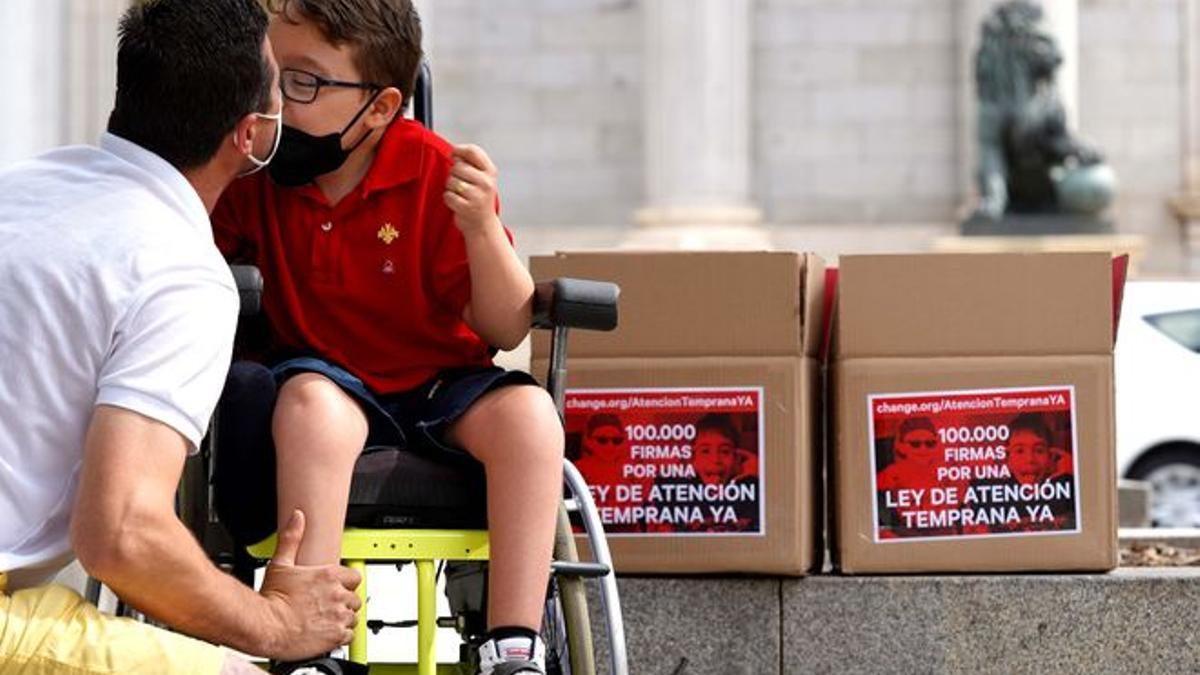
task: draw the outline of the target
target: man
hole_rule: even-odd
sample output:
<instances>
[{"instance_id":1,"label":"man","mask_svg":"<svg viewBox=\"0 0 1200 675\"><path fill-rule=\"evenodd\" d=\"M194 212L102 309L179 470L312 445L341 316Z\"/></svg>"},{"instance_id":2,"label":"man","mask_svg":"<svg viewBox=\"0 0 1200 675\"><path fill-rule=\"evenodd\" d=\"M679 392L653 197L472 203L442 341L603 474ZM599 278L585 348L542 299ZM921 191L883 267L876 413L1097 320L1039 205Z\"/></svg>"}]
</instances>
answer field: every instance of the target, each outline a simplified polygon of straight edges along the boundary
<instances>
[{"instance_id":1,"label":"man","mask_svg":"<svg viewBox=\"0 0 1200 675\"><path fill-rule=\"evenodd\" d=\"M173 498L186 455L196 450L227 372L238 302L231 276L213 242L207 216L223 190L237 175L265 166L278 144L282 104L263 11L254 0L153 0L127 12L121 23L115 108L99 147L62 148L0 173L0 523L0 672L70 673L230 673L259 671L208 642L280 660L327 650L348 642L356 609L358 574L336 566L300 567L292 564L305 530L303 513L293 513L259 594L214 567L174 513ZM71 590L42 584L73 557L126 601L195 639L100 613Z\"/></svg>"}]
</instances>

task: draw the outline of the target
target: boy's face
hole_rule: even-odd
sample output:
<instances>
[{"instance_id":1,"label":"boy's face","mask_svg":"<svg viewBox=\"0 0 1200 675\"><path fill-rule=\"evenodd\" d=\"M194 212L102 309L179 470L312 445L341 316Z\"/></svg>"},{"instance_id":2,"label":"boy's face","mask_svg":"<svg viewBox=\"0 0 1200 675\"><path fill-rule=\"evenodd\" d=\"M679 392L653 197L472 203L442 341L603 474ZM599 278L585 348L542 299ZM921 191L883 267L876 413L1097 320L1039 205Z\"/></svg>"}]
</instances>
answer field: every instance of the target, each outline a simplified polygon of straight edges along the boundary
<instances>
[{"instance_id":1,"label":"boy's face","mask_svg":"<svg viewBox=\"0 0 1200 675\"><path fill-rule=\"evenodd\" d=\"M363 77L354 63L353 48L348 45L335 46L327 41L317 26L299 13L293 11L286 15L276 13L271 16L268 33L280 70L295 69L327 79L349 82L361 82ZM369 91L350 87L322 86L314 100L304 104L289 99L284 107L284 121L288 125L315 136L342 132L363 106L371 95ZM361 134L352 129L342 137L343 148L357 140ZM364 124L361 118L355 125Z\"/></svg>"},{"instance_id":2,"label":"boy's face","mask_svg":"<svg viewBox=\"0 0 1200 675\"><path fill-rule=\"evenodd\" d=\"M925 429L919 429L908 432L901 437L895 450L898 458L908 463L924 466L930 466L938 460L941 452L937 436L935 432Z\"/></svg>"},{"instance_id":3,"label":"boy's face","mask_svg":"<svg viewBox=\"0 0 1200 675\"><path fill-rule=\"evenodd\" d=\"M1054 457L1045 440L1038 434L1030 430L1020 429L1011 435L1007 448L1007 464L1012 475L1019 483L1026 484L1040 482L1049 476L1053 468Z\"/></svg>"},{"instance_id":4,"label":"boy's face","mask_svg":"<svg viewBox=\"0 0 1200 675\"><path fill-rule=\"evenodd\" d=\"M698 432L693 444L693 466L702 482L708 484L724 484L733 478L736 468L736 448L730 439L718 431L706 429Z\"/></svg>"},{"instance_id":5,"label":"boy's face","mask_svg":"<svg viewBox=\"0 0 1200 675\"><path fill-rule=\"evenodd\" d=\"M598 460L612 463L624 461L627 457L626 444L627 440L622 430L615 426L599 426L584 438L585 452Z\"/></svg>"}]
</instances>

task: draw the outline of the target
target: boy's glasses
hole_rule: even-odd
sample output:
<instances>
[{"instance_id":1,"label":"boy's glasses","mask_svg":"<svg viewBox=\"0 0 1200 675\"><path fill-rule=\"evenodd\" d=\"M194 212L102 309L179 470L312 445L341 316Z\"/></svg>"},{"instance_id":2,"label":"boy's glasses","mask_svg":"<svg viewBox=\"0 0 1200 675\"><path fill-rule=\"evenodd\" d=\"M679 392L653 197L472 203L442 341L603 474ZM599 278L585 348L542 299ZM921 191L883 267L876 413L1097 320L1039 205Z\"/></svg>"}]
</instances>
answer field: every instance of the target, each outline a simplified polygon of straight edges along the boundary
<instances>
[{"instance_id":1,"label":"boy's glasses","mask_svg":"<svg viewBox=\"0 0 1200 675\"><path fill-rule=\"evenodd\" d=\"M928 449L934 449L938 443L934 440L916 440L914 441L906 441L904 442L912 447L917 448L924 447Z\"/></svg>"},{"instance_id":2,"label":"boy's glasses","mask_svg":"<svg viewBox=\"0 0 1200 675\"><path fill-rule=\"evenodd\" d=\"M322 87L335 87L354 88L374 91L384 88L379 85L367 82L351 82L328 79L306 71L290 68L285 68L280 71L280 85L283 96L288 100L298 103L305 104L313 102L317 97Z\"/></svg>"},{"instance_id":3,"label":"boy's glasses","mask_svg":"<svg viewBox=\"0 0 1200 675\"><path fill-rule=\"evenodd\" d=\"M626 439L622 436L596 436L592 438L598 445L614 445L614 446L622 444Z\"/></svg>"}]
</instances>

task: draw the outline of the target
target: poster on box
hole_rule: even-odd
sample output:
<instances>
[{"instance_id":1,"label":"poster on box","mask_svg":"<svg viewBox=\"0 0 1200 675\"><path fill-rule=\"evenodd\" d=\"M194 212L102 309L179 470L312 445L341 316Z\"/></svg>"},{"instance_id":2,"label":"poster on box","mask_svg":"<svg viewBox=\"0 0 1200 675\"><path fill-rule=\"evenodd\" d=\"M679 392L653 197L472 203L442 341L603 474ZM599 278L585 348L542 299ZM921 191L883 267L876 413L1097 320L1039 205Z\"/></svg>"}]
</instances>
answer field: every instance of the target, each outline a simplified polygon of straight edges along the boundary
<instances>
[{"instance_id":1,"label":"poster on box","mask_svg":"<svg viewBox=\"0 0 1200 675\"><path fill-rule=\"evenodd\" d=\"M868 395L868 403L875 503L875 542L1075 533L1080 531L1077 467L1075 392L1072 386Z\"/></svg>"},{"instance_id":2,"label":"poster on box","mask_svg":"<svg viewBox=\"0 0 1200 675\"><path fill-rule=\"evenodd\" d=\"M759 387L576 389L566 391L565 408L567 454L586 480L607 533L620 536L764 535L763 389Z\"/></svg>"}]
</instances>

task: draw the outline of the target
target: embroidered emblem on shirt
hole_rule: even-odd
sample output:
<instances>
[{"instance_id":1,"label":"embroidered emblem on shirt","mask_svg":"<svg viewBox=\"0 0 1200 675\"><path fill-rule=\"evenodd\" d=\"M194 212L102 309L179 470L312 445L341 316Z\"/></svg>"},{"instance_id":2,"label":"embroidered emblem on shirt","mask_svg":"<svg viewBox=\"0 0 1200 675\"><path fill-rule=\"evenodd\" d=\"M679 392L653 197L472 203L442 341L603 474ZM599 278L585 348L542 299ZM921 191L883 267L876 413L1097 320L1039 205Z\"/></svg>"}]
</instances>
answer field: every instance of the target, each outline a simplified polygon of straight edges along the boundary
<instances>
[{"instance_id":1,"label":"embroidered emblem on shirt","mask_svg":"<svg viewBox=\"0 0 1200 675\"><path fill-rule=\"evenodd\" d=\"M378 238L388 245L389 245L399 236L399 232L394 228L390 222L384 224L377 233Z\"/></svg>"}]
</instances>

